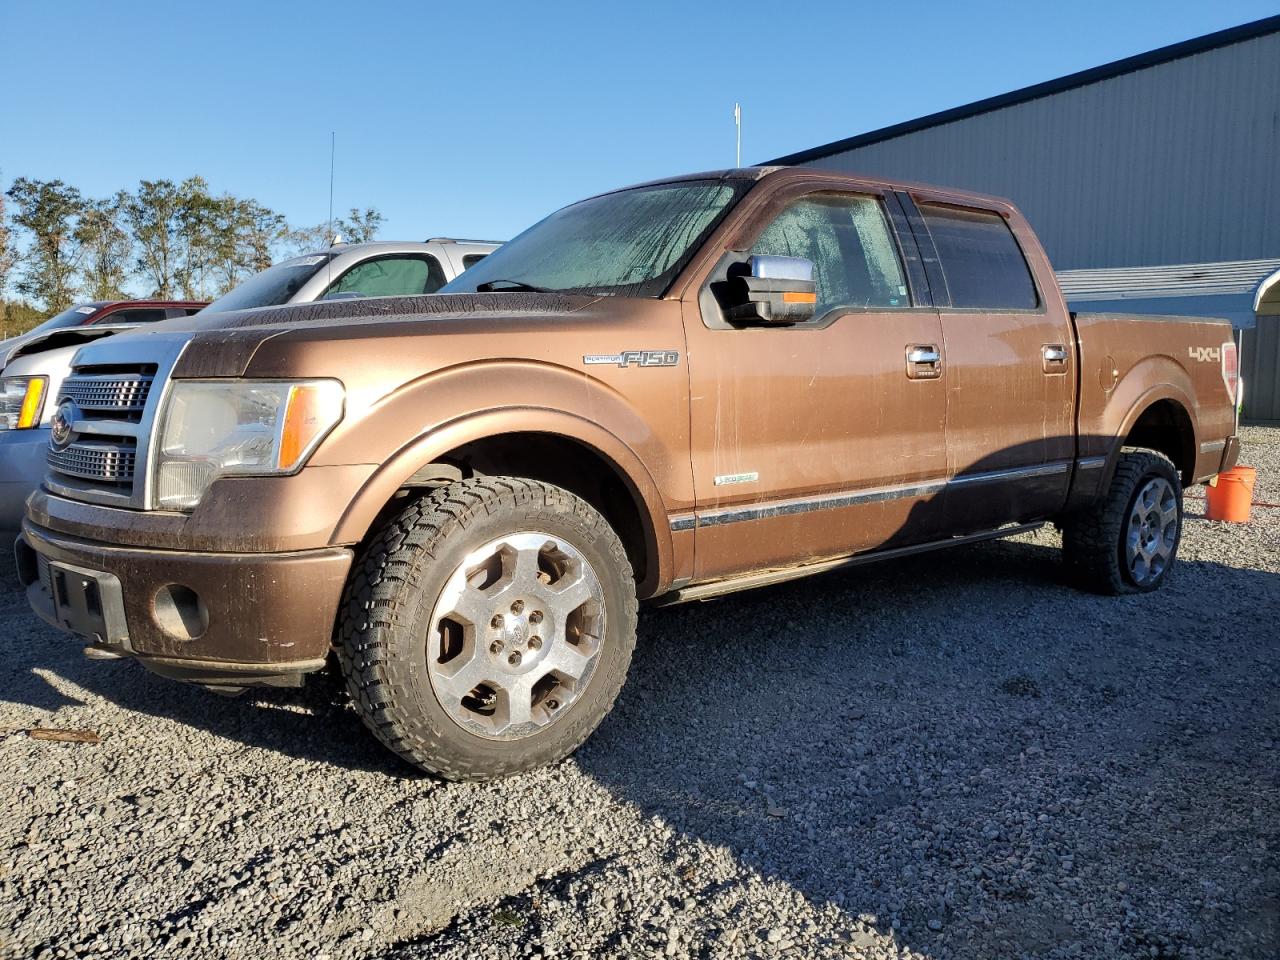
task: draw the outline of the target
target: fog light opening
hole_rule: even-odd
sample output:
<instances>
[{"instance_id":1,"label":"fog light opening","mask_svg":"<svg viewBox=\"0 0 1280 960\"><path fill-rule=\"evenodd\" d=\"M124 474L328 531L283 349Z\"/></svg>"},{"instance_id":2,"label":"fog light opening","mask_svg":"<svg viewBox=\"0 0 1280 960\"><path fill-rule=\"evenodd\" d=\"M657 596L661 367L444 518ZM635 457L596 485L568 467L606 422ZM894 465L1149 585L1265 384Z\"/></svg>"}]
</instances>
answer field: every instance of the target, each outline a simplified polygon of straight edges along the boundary
<instances>
[{"instance_id":1,"label":"fog light opening","mask_svg":"<svg viewBox=\"0 0 1280 960\"><path fill-rule=\"evenodd\" d=\"M154 602L154 618L160 629L173 638L186 641L198 639L208 629L209 615L206 607L194 590L179 584L171 584L158 589Z\"/></svg>"}]
</instances>

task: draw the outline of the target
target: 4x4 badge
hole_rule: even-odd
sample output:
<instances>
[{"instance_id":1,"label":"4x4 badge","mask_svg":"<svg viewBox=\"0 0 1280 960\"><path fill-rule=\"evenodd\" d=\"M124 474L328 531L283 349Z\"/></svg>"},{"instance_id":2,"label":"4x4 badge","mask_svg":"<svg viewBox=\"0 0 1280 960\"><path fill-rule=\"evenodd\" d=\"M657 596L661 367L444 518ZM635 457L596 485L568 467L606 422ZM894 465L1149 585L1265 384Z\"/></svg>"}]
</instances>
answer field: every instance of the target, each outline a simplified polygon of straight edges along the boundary
<instances>
[{"instance_id":1,"label":"4x4 badge","mask_svg":"<svg viewBox=\"0 0 1280 960\"><path fill-rule=\"evenodd\" d=\"M632 350L614 354L595 354L582 356L585 365L615 365L619 367L637 366L642 367L665 367L678 365L679 353L675 351L651 350Z\"/></svg>"}]
</instances>

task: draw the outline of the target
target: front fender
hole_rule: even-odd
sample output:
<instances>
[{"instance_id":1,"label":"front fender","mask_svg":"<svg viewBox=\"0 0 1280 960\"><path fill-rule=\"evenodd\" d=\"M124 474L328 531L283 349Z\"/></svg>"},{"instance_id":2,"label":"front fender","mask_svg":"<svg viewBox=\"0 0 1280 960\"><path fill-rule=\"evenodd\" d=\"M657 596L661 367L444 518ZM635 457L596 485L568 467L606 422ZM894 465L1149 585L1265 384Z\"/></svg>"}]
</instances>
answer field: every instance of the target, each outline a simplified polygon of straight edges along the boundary
<instances>
[{"instance_id":1,"label":"front fender","mask_svg":"<svg viewBox=\"0 0 1280 960\"><path fill-rule=\"evenodd\" d=\"M356 543L364 538L383 507L417 470L464 444L504 434L523 432L551 434L579 442L613 465L638 505L659 583L670 582L673 565L667 503L660 490L680 489L680 442L687 443L687 433L679 430L674 438L654 429L625 396L592 376L552 364L523 360L469 363L433 372L385 395L347 423L347 429L318 450L317 465L369 457L370 447L378 451L378 466L342 514L336 526L331 543ZM684 477L688 474L686 449Z\"/></svg>"}]
</instances>

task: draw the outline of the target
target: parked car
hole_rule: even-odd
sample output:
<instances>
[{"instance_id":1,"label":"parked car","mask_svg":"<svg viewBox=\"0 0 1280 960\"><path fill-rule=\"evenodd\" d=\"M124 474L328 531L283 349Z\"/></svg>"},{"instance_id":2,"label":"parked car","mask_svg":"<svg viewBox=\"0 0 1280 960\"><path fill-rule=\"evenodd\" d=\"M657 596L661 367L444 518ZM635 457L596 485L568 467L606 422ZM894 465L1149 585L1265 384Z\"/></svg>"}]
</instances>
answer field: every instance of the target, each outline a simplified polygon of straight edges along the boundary
<instances>
[{"instance_id":1,"label":"parked car","mask_svg":"<svg viewBox=\"0 0 1280 960\"><path fill-rule=\"evenodd\" d=\"M0 371L4 368L10 358L23 349L24 345L35 340L48 340L48 335L54 332L107 324L130 327L190 315L207 306L207 301L131 300L99 300L74 305L22 334L0 341Z\"/></svg>"},{"instance_id":2,"label":"parked car","mask_svg":"<svg viewBox=\"0 0 1280 960\"><path fill-rule=\"evenodd\" d=\"M110 324L114 333L144 323L190 315L203 308L214 313L322 299L399 296L432 293L499 246L492 242L435 238L425 242L376 242L336 245L325 251L281 262L247 280L213 303L145 301L95 302L70 308L19 338L0 343L1 357L32 353L37 346L46 351L39 359L24 358L13 371L5 370L3 402L14 406L13 426L6 430L7 419L0 418L0 532L16 530L21 523L22 505L45 471L49 424L54 412L52 403L43 411L43 422L16 426L26 390L43 388L53 395L69 371L69 366L88 324L103 332L101 325ZM75 342L71 349L51 349L61 342Z\"/></svg>"},{"instance_id":3,"label":"parked car","mask_svg":"<svg viewBox=\"0 0 1280 960\"><path fill-rule=\"evenodd\" d=\"M342 298L404 296L433 293L500 246L494 242L437 238L422 242L373 242L335 245L326 250L282 261L243 282L206 308L210 313Z\"/></svg>"},{"instance_id":4,"label":"parked car","mask_svg":"<svg viewBox=\"0 0 1280 960\"><path fill-rule=\"evenodd\" d=\"M6 540L20 528L24 500L39 484L47 468L46 460L49 448L49 427L56 405L49 399L56 396L80 345L148 324L193 314L207 304L201 301L145 301L96 301L68 309L21 336L0 342L0 539Z\"/></svg>"},{"instance_id":5,"label":"parked car","mask_svg":"<svg viewBox=\"0 0 1280 960\"><path fill-rule=\"evenodd\" d=\"M603 720L624 681L635 640L637 603L698 600L859 563L1060 524L1068 567L1089 587L1112 595L1158 589L1173 568L1182 526L1182 490L1236 463L1236 368L1230 327L1222 321L1069 313L1034 231L1012 203L976 194L798 168L752 168L658 181L580 201L544 219L431 297L319 303L283 311L206 312L146 336L128 334L84 347L57 397L48 477L28 502L17 563L33 607L52 624L88 639L92 656L133 658L167 676L225 688L296 683L337 655L359 713L382 742L415 766L458 780L501 776L566 756ZM787 670L785 631L773 670Z\"/></svg>"}]
</instances>

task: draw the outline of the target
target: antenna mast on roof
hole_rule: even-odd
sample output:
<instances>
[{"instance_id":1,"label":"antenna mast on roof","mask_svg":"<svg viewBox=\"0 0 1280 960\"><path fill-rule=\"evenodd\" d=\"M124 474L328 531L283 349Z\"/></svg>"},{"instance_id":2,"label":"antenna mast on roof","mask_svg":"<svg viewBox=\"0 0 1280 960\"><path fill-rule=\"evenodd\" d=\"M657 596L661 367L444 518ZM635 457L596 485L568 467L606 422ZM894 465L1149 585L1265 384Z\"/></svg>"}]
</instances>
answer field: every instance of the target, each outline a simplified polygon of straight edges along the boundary
<instances>
[{"instance_id":1,"label":"antenna mast on roof","mask_svg":"<svg viewBox=\"0 0 1280 960\"><path fill-rule=\"evenodd\" d=\"M333 227L333 212L334 178L336 147L336 132L331 130L331 154L328 215L327 234L327 241L332 248L334 238ZM326 285L331 287L332 277L332 256L328 256L326 267Z\"/></svg>"},{"instance_id":2,"label":"antenna mast on roof","mask_svg":"<svg viewBox=\"0 0 1280 960\"><path fill-rule=\"evenodd\" d=\"M734 111L734 115L736 131L736 167L741 167L741 110L740 103L735 103Z\"/></svg>"}]
</instances>

